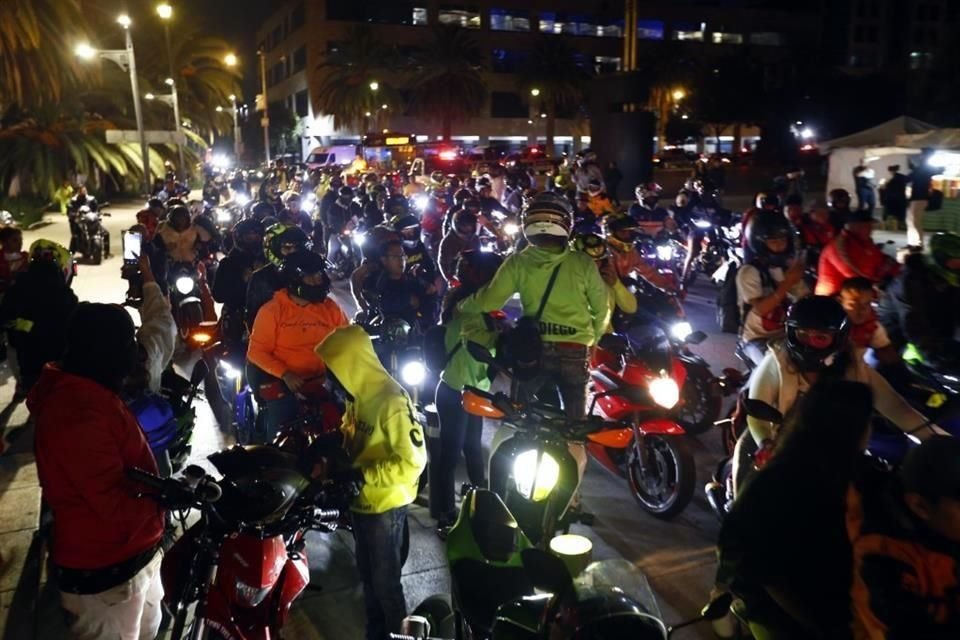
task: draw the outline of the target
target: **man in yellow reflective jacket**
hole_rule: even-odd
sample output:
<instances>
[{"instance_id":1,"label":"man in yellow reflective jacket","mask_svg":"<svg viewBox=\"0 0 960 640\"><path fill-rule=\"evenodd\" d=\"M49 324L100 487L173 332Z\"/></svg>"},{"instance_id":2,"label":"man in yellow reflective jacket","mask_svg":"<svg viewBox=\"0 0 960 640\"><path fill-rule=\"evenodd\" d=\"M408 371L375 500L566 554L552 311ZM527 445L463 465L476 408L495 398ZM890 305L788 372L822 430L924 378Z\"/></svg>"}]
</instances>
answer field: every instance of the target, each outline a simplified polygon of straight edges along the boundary
<instances>
[{"instance_id":1,"label":"man in yellow reflective jacket","mask_svg":"<svg viewBox=\"0 0 960 640\"><path fill-rule=\"evenodd\" d=\"M315 348L317 355L326 363L328 374L346 390L348 400L341 428L345 449L352 463L354 477L363 484L360 493L351 506L358 567L363 583L367 623L366 636L367 640L384 640L389 632L399 632L406 610L401 578L403 538L408 505L417 497L419 477L427 463L422 426L416 420L413 404L403 387L390 377L376 356L371 340L361 327L354 325L337 329Z\"/></svg>"}]
</instances>

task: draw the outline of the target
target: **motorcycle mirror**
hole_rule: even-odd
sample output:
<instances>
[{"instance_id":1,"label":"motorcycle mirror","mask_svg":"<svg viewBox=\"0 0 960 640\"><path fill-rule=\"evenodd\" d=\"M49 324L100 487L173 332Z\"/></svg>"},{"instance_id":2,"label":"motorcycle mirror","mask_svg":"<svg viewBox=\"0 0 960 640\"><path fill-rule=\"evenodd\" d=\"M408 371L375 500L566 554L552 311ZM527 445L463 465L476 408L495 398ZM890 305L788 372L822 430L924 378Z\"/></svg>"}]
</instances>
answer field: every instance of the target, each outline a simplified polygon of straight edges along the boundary
<instances>
[{"instance_id":1,"label":"motorcycle mirror","mask_svg":"<svg viewBox=\"0 0 960 640\"><path fill-rule=\"evenodd\" d=\"M687 336L685 342L689 344L697 345L701 343L707 339L707 334L702 331L696 331Z\"/></svg>"},{"instance_id":2,"label":"motorcycle mirror","mask_svg":"<svg viewBox=\"0 0 960 640\"><path fill-rule=\"evenodd\" d=\"M201 358L196 363L193 368L190 379L191 386L197 387L202 383L209 372L209 367L205 360Z\"/></svg>"},{"instance_id":3,"label":"motorcycle mirror","mask_svg":"<svg viewBox=\"0 0 960 640\"><path fill-rule=\"evenodd\" d=\"M733 601L733 594L726 592L714 597L701 611L701 618L708 621L718 620L726 616L729 611Z\"/></svg>"},{"instance_id":4,"label":"motorcycle mirror","mask_svg":"<svg viewBox=\"0 0 960 640\"><path fill-rule=\"evenodd\" d=\"M745 401L745 407L747 415L761 420L779 424L783 422L783 416L781 412L767 403L760 400L747 398Z\"/></svg>"},{"instance_id":5,"label":"motorcycle mirror","mask_svg":"<svg viewBox=\"0 0 960 640\"><path fill-rule=\"evenodd\" d=\"M562 598L573 591L573 581L566 566L560 558L540 549L532 548L521 551L521 556L524 569L528 577L535 588L553 593L557 597Z\"/></svg>"},{"instance_id":6,"label":"motorcycle mirror","mask_svg":"<svg viewBox=\"0 0 960 640\"><path fill-rule=\"evenodd\" d=\"M466 346L469 353L475 360L489 365L494 364L494 358L487 349L487 348L480 344L475 342L469 341Z\"/></svg>"}]
</instances>

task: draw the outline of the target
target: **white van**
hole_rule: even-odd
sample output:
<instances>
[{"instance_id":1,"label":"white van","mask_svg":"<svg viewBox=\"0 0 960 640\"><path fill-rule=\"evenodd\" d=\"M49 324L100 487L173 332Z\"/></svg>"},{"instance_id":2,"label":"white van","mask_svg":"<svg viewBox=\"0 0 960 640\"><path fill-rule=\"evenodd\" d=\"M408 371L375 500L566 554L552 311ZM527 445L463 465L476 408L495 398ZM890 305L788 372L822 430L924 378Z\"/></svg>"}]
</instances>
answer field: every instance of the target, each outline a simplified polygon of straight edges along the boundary
<instances>
[{"instance_id":1,"label":"white van","mask_svg":"<svg viewBox=\"0 0 960 640\"><path fill-rule=\"evenodd\" d=\"M312 150L305 160L305 164L308 170L343 167L350 165L355 160L357 153L357 147L353 145L339 145L327 147L317 147Z\"/></svg>"}]
</instances>

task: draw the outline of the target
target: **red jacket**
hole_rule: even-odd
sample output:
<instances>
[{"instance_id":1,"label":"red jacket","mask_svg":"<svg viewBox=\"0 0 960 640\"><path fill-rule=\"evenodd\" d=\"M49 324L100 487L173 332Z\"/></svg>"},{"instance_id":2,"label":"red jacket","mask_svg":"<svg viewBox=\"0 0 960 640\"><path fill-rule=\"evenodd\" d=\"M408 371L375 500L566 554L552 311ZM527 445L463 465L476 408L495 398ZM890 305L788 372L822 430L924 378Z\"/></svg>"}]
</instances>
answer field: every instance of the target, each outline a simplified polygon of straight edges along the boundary
<instances>
[{"instance_id":1,"label":"red jacket","mask_svg":"<svg viewBox=\"0 0 960 640\"><path fill-rule=\"evenodd\" d=\"M159 543L164 527L162 511L153 500L135 497L137 486L126 478L125 469L134 466L156 474L156 462L136 419L117 395L92 380L64 372L48 364L26 401L35 423L35 453L43 497L52 509L55 521L52 554L55 565L72 569L100 569L125 561Z\"/></svg>"},{"instance_id":2,"label":"red jacket","mask_svg":"<svg viewBox=\"0 0 960 640\"><path fill-rule=\"evenodd\" d=\"M896 262L886 254L870 240L865 241L845 230L825 247L820 256L815 294L833 296L838 294L843 281L852 277L865 277L877 284L889 275L895 275L899 268Z\"/></svg>"}]
</instances>

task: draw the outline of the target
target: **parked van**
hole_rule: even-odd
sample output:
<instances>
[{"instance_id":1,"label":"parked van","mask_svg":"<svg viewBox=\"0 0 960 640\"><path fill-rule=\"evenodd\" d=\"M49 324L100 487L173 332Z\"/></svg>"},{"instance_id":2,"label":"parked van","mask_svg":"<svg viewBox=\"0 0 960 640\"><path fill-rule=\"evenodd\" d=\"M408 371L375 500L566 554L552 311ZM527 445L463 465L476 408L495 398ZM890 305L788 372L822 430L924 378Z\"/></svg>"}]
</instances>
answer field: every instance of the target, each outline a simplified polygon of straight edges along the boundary
<instances>
[{"instance_id":1,"label":"parked van","mask_svg":"<svg viewBox=\"0 0 960 640\"><path fill-rule=\"evenodd\" d=\"M354 145L339 145L327 147L317 147L313 149L307 157L305 163L308 170L343 167L350 165L355 160L357 153L357 147Z\"/></svg>"}]
</instances>

